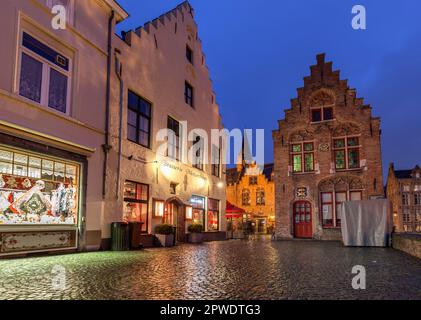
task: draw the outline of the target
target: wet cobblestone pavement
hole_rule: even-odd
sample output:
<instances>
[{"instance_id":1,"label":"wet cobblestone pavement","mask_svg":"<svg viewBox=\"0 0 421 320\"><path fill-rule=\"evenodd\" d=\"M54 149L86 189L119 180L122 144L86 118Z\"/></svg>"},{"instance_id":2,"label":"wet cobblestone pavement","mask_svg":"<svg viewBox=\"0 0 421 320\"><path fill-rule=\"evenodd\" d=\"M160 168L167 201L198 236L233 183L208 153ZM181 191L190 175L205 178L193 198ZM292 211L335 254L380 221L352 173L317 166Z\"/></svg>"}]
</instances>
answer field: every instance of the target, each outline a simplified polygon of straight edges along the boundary
<instances>
[{"instance_id":1,"label":"wet cobblestone pavement","mask_svg":"<svg viewBox=\"0 0 421 320\"><path fill-rule=\"evenodd\" d=\"M172 248L148 249L136 252L102 252L7 260L0 260L0 299L421 299L421 260L392 249L378 248L345 248L338 242L289 241L284 242L232 240L231 241L207 243L202 245L183 245ZM366 267L367 275L367 290L352 290L351 282L353 275L350 271L354 265L362 265ZM66 281L64 290L53 287L53 268L58 264L66 269Z\"/></svg>"}]
</instances>

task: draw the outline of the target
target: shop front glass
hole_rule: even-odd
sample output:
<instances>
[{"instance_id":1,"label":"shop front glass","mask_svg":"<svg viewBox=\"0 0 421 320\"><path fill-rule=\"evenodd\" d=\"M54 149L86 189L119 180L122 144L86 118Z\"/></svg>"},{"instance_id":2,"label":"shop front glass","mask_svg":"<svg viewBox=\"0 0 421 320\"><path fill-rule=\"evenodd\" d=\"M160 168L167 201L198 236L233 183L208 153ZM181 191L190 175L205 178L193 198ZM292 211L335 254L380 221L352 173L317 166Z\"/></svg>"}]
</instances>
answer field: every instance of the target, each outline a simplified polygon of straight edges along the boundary
<instances>
[{"instance_id":1,"label":"shop front glass","mask_svg":"<svg viewBox=\"0 0 421 320\"><path fill-rule=\"evenodd\" d=\"M208 202L208 214L207 227L207 231L218 231L219 229L219 200L209 199Z\"/></svg>"},{"instance_id":2,"label":"shop front glass","mask_svg":"<svg viewBox=\"0 0 421 320\"><path fill-rule=\"evenodd\" d=\"M135 183L135 182L126 181L124 187L124 210L123 221L128 222L138 222L142 223L142 232L147 233L148 231L148 208L149 190L149 186L144 184Z\"/></svg>"},{"instance_id":3,"label":"shop front glass","mask_svg":"<svg viewBox=\"0 0 421 320\"><path fill-rule=\"evenodd\" d=\"M190 200L193 209L192 210L192 222L196 224L200 224L205 227L205 198L203 197L196 196L192 196L191 201Z\"/></svg>"},{"instance_id":4,"label":"shop front glass","mask_svg":"<svg viewBox=\"0 0 421 320\"><path fill-rule=\"evenodd\" d=\"M18 150L0 146L0 225L77 225L78 221L80 168L79 164Z\"/></svg>"}]
</instances>

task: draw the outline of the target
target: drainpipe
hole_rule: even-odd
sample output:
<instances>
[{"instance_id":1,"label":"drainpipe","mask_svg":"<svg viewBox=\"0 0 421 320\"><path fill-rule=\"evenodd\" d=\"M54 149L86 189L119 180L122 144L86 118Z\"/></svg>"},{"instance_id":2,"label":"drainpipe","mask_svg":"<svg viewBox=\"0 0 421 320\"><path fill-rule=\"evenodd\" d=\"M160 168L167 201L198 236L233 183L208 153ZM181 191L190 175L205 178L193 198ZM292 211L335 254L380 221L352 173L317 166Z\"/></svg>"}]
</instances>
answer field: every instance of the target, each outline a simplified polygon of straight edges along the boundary
<instances>
[{"instance_id":1,"label":"drainpipe","mask_svg":"<svg viewBox=\"0 0 421 320\"><path fill-rule=\"evenodd\" d=\"M105 199L106 191L106 174L108 162L108 157L111 147L109 143L110 119L109 120L110 112L110 101L111 79L111 65L112 59L111 61L112 51L112 39L113 25L115 14L114 9L109 17L108 32L108 41L107 72L106 95L105 125L105 141L103 147L104 156L103 169L103 180L102 193L103 199Z\"/></svg>"},{"instance_id":2,"label":"drainpipe","mask_svg":"<svg viewBox=\"0 0 421 320\"><path fill-rule=\"evenodd\" d=\"M118 57L116 55L116 69L115 71L120 83L119 104L119 131L118 140L119 138L118 147L118 159L117 172L116 193L116 197L118 200L119 196L120 192L119 192L121 184L120 180L121 172L121 168L122 146L122 130L123 122L122 118L123 108L123 93L124 83L122 78L122 74L123 68L122 64Z\"/></svg>"}]
</instances>

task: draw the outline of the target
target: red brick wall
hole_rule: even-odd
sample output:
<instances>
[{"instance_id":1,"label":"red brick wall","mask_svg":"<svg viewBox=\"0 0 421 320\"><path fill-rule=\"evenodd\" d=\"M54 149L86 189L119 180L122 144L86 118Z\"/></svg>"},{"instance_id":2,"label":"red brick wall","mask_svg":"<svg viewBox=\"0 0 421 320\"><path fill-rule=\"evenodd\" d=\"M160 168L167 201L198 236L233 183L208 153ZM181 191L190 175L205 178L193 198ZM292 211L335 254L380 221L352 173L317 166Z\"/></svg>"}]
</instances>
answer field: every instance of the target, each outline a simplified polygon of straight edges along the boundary
<instances>
[{"instance_id":1,"label":"red brick wall","mask_svg":"<svg viewBox=\"0 0 421 320\"><path fill-rule=\"evenodd\" d=\"M347 80L340 80L339 71L332 71L332 62L324 62L324 55L317 55L317 65L311 66L311 75L304 78L304 87L297 89L298 97L291 100L291 108L285 111L285 118L279 121L279 128L273 132L275 172L275 194L276 234L278 238L289 238L294 236L292 208L296 200L305 200L310 202L312 206L312 226L313 238L320 239L340 239L340 229L322 228L321 218L320 190L333 191L347 191L361 189L363 199L368 199L373 196L384 196L382 171L380 137L380 119L372 116L372 108L364 103L362 98L356 98L356 90L349 88ZM358 136L360 143L360 168L356 169L340 171L335 170L333 148L333 137L346 136ZM292 173L292 162L290 154L291 142L314 141L315 172L299 174ZM311 115L310 108L319 105L332 105L335 119L315 123L311 123ZM297 187L307 188L307 196L297 197L296 192Z\"/></svg>"}]
</instances>

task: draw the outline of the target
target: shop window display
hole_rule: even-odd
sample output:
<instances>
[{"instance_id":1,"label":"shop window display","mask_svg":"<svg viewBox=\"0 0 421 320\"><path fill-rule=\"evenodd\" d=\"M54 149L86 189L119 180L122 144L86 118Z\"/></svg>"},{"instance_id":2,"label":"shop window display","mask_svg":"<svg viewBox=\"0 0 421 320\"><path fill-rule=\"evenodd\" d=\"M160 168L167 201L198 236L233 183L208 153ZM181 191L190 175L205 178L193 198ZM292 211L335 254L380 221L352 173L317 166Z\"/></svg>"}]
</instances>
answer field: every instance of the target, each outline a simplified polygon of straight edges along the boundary
<instances>
[{"instance_id":1,"label":"shop window display","mask_svg":"<svg viewBox=\"0 0 421 320\"><path fill-rule=\"evenodd\" d=\"M204 221L205 223L205 198L196 196L192 196L191 200L193 219L193 223L197 224L201 224L205 227Z\"/></svg>"},{"instance_id":2,"label":"shop window display","mask_svg":"<svg viewBox=\"0 0 421 320\"><path fill-rule=\"evenodd\" d=\"M207 231L218 231L219 229L219 200L209 199L208 202L208 214L207 227Z\"/></svg>"},{"instance_id":3,"label":"shop window display","mask_svg":"<svg viewBox=\"0 0 421 320\"><path fill-rule=\"evenodd\" d=\"M149 186L144 184L135 183L135 182L126 181L124 185L124 213L123 220L127 222L138 222L142 223L142 232L147 233L148 231L148 212Z\"/></svg>"},{"instance_id":4,"label":"shop window display","mask_svg":"<svg viewBox=\"0 0 421 320\"><path fill-rule=\"evenodd\" d=\"M78 212L79 174L80 170L79 165L18 151L1 147L0 152L0 224L8 225L27 224L34 224L47 225L54 224L77 225Z\"/></svg>"}]
</instances>

